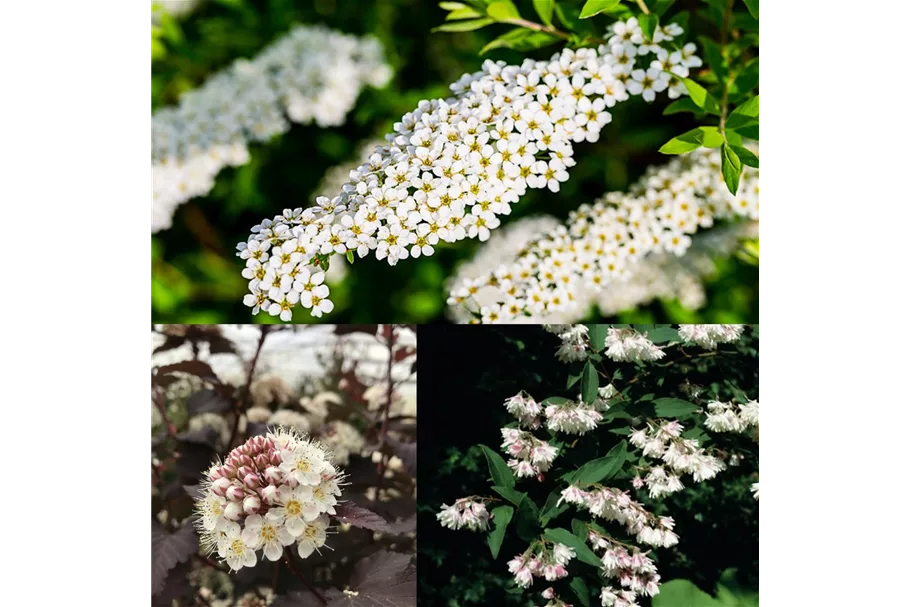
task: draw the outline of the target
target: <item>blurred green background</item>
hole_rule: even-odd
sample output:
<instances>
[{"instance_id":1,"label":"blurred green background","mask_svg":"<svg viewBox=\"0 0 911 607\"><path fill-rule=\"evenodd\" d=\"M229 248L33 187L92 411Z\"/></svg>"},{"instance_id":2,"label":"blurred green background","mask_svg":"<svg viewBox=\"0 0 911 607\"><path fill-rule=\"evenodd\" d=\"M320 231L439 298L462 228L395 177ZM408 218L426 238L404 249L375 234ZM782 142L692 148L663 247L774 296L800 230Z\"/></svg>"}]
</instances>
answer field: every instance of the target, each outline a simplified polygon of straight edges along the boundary
<instances>
[{"instance_id":1,"label":"blurred green background","mask_svg":"<svg viewBox=\"0 0 911 607\"><path fill-rule=\"evenodd\" d=\"M289 208L311 206L317 186L329 168L353 161L362 142L385 134L404 113L413 109L421 99L447 96L449 84L466 72L476 71L486 57L520 63L523 54L499 48L481 57L478 50L509 26L493 26L469 33L431 33L432 28L442 23L446 13L431 0L207 0L179 20L158 11L152 37L152 110L176 104L182 92L198 87L215 72L241 57L249 58L290 30L293 24L323 24L347 33L378 37L396 74L385 90L365 89L344 126L324 129L294 124L289 132L263 145L251 144L251 163L222 170L211 193L178 206L172 228L152 236L152 306L154 323L237 323L277 321L264 313L254 317L242 302L247 281L240 276L243 265L235 255L235 245L248 237L250 227ZM649 105L637 98L612 109L613 122L605 127L598 144L580 144L570 178L556 195L546 190L530 190L505 221L546 213L564 219L570 211L610 190L623 190L651 164L664 164L667 158L656 151L669 138L694 126L690 114L660 115L666 100ZM349 265L346 281L333 287L334 312L323 319L339 323L372 321L421 323L445 320L445 282L460 260L471 258L480 243L467 240L451 245L441 243L432 257L406 260L395 267L368 257ZM675 302L661 302L619 315L616 322L741 322L758 319L758 264L743 255L720 261L718 274L707 286L707 306L693 314ZM694 13L690 19L689 41L701 33L713 35L712 25ZM678 0L669 14L705 6L698 1ZM515 0L524 17L538 21L530 0ZM297 307L293 322L314 322L308 311ZM584 0L561 0L561 4L577 14ZM606 27L612 19L601 14L592 20L597 28ZM556 46L536 51L531 56L546 57L560 48Z\"/></svg>"}]
</instances>

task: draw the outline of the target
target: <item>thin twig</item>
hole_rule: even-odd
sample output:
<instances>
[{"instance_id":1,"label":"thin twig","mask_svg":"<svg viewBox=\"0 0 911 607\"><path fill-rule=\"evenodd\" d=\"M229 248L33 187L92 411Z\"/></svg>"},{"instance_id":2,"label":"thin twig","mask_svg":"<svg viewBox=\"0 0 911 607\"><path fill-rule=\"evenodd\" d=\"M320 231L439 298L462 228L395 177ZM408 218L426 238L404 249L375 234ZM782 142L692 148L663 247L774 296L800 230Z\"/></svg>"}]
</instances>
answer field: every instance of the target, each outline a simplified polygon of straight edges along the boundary
<instances>
[{"instance_id":1,"label":"thin twig","mask_svg":"<svg viewBox=\"0 0 911 607\"><path fill-rule=\"evenodd\" d=\"M638 5L644 14L649 14L650 12L647 6L644 1L645 0L636 0Z\"/></svg>"},{"instance_id":2,"label":"thin twig","mask_svg":"<svg viewBox=\"0 0 911 607\"><path fill-rule=\"evenodd\" d=\"M728 97L730 84L729 79L725 79L723 83L723 88L720 107L719 131L723 138L725 135L725 123L727 115ZM721 50L722 54L727 43L728 30L730 25L730 19L733 7L733 0L728 0L727 6L724 14L720 42Z\"/></svg>"},{"instance_id":3,"label":"thin twig","mask_svg":"<svg viewBox=\"0 0 911 607\"><path fill-rule=\"evenodd\" d=\"M240 416L246 411L245 403L249 397L252 380L258 359L267 335L270 329L270 325L262 325L260 328L261 333L254 356L251 362L246 379L246 383L242 389L235 407L235 418L230 439L227 444L229 448L233 445L236 438L239 425Z\"/></svg>"},{"instance_id":4,"label":"thin twig","mask_svg":"<svg viewBox=\"0 0 911 607\"><path fill-rule=\"evenodd\" d=\"M529 29L554 35L563 38L567 40L571 39L571 35L556 29L552 25L550 27L520 18L512 18L505 21L505 22Z\"/></svg>"},{"instance_id":5,"label":"thin twig","mask_svg":"<svg viewBox=\"0 0 911 607\"><path fill-rule=\"evenodd\" d=\"M303 577L294 565L290 549L286 548L285 551L285 561L289 568L294 574L307 588L324 606L328 603L320 592L307 580Z\"/></svg>"},{"instance_id":6,"label":"thin twig","mask_svg":"<svg viewBox=\"0 0 911 607\"><path fill-rule=\"evenodd\" d=\"M153 402L158 409L168 432L169 436L175 436L176 432L176 428L170 421L167 416L165 404L161 395L157 390L153 390Z\"/></svg>"}]
</instances>

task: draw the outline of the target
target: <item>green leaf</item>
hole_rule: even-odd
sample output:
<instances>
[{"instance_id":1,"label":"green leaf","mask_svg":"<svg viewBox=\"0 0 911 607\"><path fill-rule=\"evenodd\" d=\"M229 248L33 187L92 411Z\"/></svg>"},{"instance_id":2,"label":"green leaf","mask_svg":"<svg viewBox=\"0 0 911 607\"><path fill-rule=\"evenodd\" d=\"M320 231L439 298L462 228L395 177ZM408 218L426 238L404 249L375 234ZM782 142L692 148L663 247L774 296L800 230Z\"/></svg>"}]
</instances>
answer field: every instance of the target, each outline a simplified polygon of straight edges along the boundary
<instances>
[{"instance_id":1,"label":"green leaf","mask_svg":"<svg viewBox=\"0 0 911 607\"><path fill-rule=\"evenodd\" d=\"M487 539L491 552L493 558L496 559L505 536L507 527L513 516L515 510L510 506L503 505L495 508L490 512L494 522L494 528L489 534Z\"/></svg>"},{"instance_id":2,"label":"green leaf","mask_svg":"<svg viewBox=\"0 0 911 607\"><path fill-rule=\"evenodd\" d=\"M672 341L680 341L680 337L678 331L670 327L665 327L655 326L646 330L647 336L649 340L656 344L666 343Z\"/></svg>"},{"instance_id":3,"label":"green leaf","mask_svg":"<svg viewBox=\"0 0 911 607\"><path fill-rule=\"evenodd\" d=\"M543 23L552 28L552 22L555 5L555 0L533 0L533 4L537 12Z\"/></svg>"},{"instance_id":4,"label":"green leaf","mask_svg":"<svg viewBox=\"0 0 911 607\"><path fill-rule=\"evenodd\" d=\"M678 417L688 415L699 411L699 407L690 402L675 398L659 398L654 401L655 410L658 417Z\"/></svg>"},{"instance_id":5,"label":"green leaf","mask_svg":"<svg viewBox=\"0 0 911 607\"><path fill-rule=\"evenodd\" d=\"M431 32L437 32L441 31L446 32L463 32L476 30L496 22L492 19L488 18L481 18L483 19L478 19L447 23L432 29Z\"/></svg>"},{"instance_id":6,"label":"green leaf","mask_svg":"<svg viewBox=\"0 0 911 607\"><path fill-rule=\"evenodd\" d=\"M483 47L479 53L482 55L491 50L498 48L508 48L520 51L527 51L545 47L558 41L559 37L543 32L539 32L520 27L512 30L498 37Z\"/></svg>"},{"instance_id":7,"label":"green leaf","mask_svg":"<svg viewBox=\"0 0 911 607\"><path fill-rule=\"evenodd\" d=\"M759 111L759 97L755 96L742 103L729 114L726 123L726 127L736 129L758 123Z\"/></svg>"},{"instance_id":8,"label":"green leaf","mask_svg":"<svg viewBox=\"0 0 911 607\"><path fill-rule=\"evenodd\" d=\"M508 20L520 18L520 15L516 7L511 0L498 0L487 6L487 15L499 22L510 21Z\"/></svg>"},{"instance_id":9,"label":"green leaf","mask_svg":"<svg viewBox=\"0 0 911 607\"><path fill-rule=\"evenodd\" d=\"M538 520L539 515L538 508L527 495L506 487L494 486L492 489L517 506L516 526L518 535L523 539L530 542L535 539L539 532L540 526Z\"/></svg>"},{"instance_id":10,"label":"green leaf","mask_svg":"<svg viewBox=\"0 0 911 607\"><path fill-rule=\"evenodd\" d=\"M755 168L759 169L759 159L753 152L741 146L731 145L731 149L737 154L743 164Z\"/></svg>"},{"instance_id":11,"label":"green leaf","mask_svg":"<svg viewBox=\"0 0 911 607\"><path fill-rule=\"evenodd\" d=\"M608 325L600 324L589 324L587 325L588 330L589 340L593 348L597 353L604 349L608 329Z\"/></svg>"},{"instance_id":12,"label":"green leaf","mask_svg":"<svg viewBox=\"0 0 911 607\"><path fill-rule=\"evenodd\" d=\"M717 101L706 89L696 82L689 78L684 78L683 82L691 98L696 105L708 112L716 112L720 111L720 107Z\"/></svg>"},{"instance_id":13,"label":"green leaf","mask_svg":"<svg viewBox=\"0 0 911 607\"><path fill-rule=\"evenodd\" d=\"M739 133L731 129L726 129L725 134L725 138L728 144L734 146L743 146L743 142L742 137Z\"/></svg>"},{"instance_id":14,"label":"green leaf","mask_svg":"<svg viewBox=\"0 0 911 607\"><path fill-rule=\"evenodd\" d=\"M346 252L346 257L349 263L354 263L354 250L350 250Z\"/></svg>"},{"instance_id":15,"label":"green leaf","mask_svg":"<svg viewBox=\"0 0 911 607\"><path fill-rule=\"evenodd\" d=\"M579 374L573 375L568 376L566 388L569 389L574 385L581 379L582 375L580 372Z\"/></svg>"},{"instance_id":16,"label":"green leaf","mask_svg":"<svg viewBox=\"0 0 911 607\"><path fill-rule=\"evenodd\" d=\"M594 403L597 397L598 384L599 384L597 371L591 361L587 361L583 369L581 384L581 393L583 401L588 404Z\"/></svg>"},{"instance_id":17,"label":"green leaf","mask_svg":"<svg viewBox=\"0 0 911 607\"><path fill-rule=\"evenodd\" d=\"M695 104L690 97L681 97L664 108L663 115L670 115L683 112L691 112L695 114L702 114L704 111Z\"/></svg>"},{"instance_id":18,"label":"green leaf","mask_svg":"<svg viewBox=\"0 0 911 607\"><path fill-rule=\"evenodd\" d=\"M722 148L722 173L726 184L729 190L732 194L736 195L738 189L741 171L742 171L742 163L739 157L726 142Z\"/></svg>"},{"instance_id":19,"label":"green leaf","mask_svg":"<svg viewBox=\"0 0 911 607\"><path fill-rule=\"evenodd\" d=\"M687 132L674 138L659 148L659 152L666 154L681 154L689 152L703 146L710 148L720 147L724 141L717 127L710 127L702 126Z\"/></svg>"},{"instance_id":20,"label":"green leaf","mask_svg":"<svg viewBox=\"0 0 911 607\"><path fill-rule=\"evenodd\" d=\"M466 7L450 12L446 17L446 21L466 19L482 17L483 15L470 7Z\"/></svg>"},{"instance_id":21,"label":"green leaf","mask_svg":"<svg viewBox=\"0 0 911 607\"><path fill-rule=\"evenodd\" d=\"M757 141L759 141L759 128L758 123L740 127L735 129L737 133L741 134L744 137Z\"/></svg>"},{"instance_id":22,"label":"green leaf","mask_svg":"<svg viewBox=\"0 0 911 607\"><path fill-rule=\"evenodd\" d=\"M655 0L654 5L651 10L651 12L659 16L659 17L665 14L666 12L671 6L675 0Z\"/></svg>"},{"instance_id":23,"label":"green leaf","mask_svg":"<svg viewBox=\"0 0 911 607\"><path fill-rule=\"evenodd\" d=\"M565 501L558 506L557 503L561 497L561 489L556 489L550 493L541 512L540 518L541 524L545 526L552 520L567 510L570 506Z\"/></svg>"},{"instance_id":24,"label":"green leaf","mask_svg":"<svg viewBox=\"0 0 911 607\"><path fill-rule=\"evenodd\" d=\"M569 531L562 528L554 528L544 530L544 537L553 542L561 543L571 547L576 551L576 558L584 562L599 568L603 566L602 562L592 550L581 540Z\"/></svg>"},{"instance_id":25,"label":"green leaf","mask_svg":"<svg viewBox=\"0 0 911 607\"><path fill-rule=\"evenodd\" d=\"M459 2L440 2L439 7L445 10L450 11L461 10L459 9L467 8L467 5Z\"/></svg>"},{"instance_id":26,"label":"green leaf","mask_svg":"<svg viewBox=\"0 0 911 607\"><path fill-rule=\"evenodd\" d=\"M552 404L557 405L561 405L572 401L570 399L563 397L549 397L545 399L539 403L543 406Z\"/></svg>"},{"instance_id":27,"label":"green leaf","mask_svg":"<svg viewBox=\"0 0 911 607\"><path fill-rule=\"evenodd\" d=\"M721 607L720 603L711 596L701 590L694 584L687 580L672 580L661 584L661 592L652 599L652 607L679 607L683 605L690 607Z\"/></svg>"},{"instance_id":28,"label":"green leaf","mask_svg":"<svg viewBox=\"0 0 911 607\"><path fill-rule=\"evenodd\" d=\"M755 58L746 64L735 79L734 84L737 92L744 93L751 91L759 84L759 58Z\"/></svg>"},{"instance_id":29,"label":"green leaf","mask_svg":"<svg viewBox=\"0 0 911 607\"><path fill-rule=\"evenodd\" d=\"M584 607L591 607L590 592L583 578L579 576L574 576L570 584L570 587L579 599L580 604Z\"/></svg>"},{"instance_id":30,"label":"green leaf","mask_svg":"<svg viewBox=\"0 0 911 607\"><path fill-rule=\"evenodd\" d=\"M506 499L517 506L519 506L523 500L527 498L526 494L518 491L510 487L506 487L498 485L494 485L492 489Z\"/></svg>"},{"instance_id":31,"label":"green leaf","mask_svg":"<svg viewBox=\"0 0 911 607\"><path fill-rule=\"evenodd\" d=\"M572 519L572 530L573 534L584 542L587 540L588 534L588 530L586 524L582 521L578 519Z\"/></svg>"},{"instance_id":32,"label":"green leaf","mask_svg":"<svg viewBox=\"0 0 911 607\"><path fill-rule=\"evenodd\" d=\"M604 11L610 10L616 7L620 4L621 0L587 0L579 15L580 18L585 19L589 18Z\"/></svg>"},{"instance_id":33,"label":"green leaf","mask_svg":"<svg viewBox=\"0 0 911 607\"><path fill-rule=\"evenodd\" d=\"M758 0L744 0L744 4L746 5L749 12L751 16L758 20L759 18L759 13Z\"/></svg>"},{"instance_id":34,"label":"green leaf","mask_svg":"<svg viewBox=\"0 0 911 607\"><path fill-rule=\"evenodd\" d=\"M494 484L510 488L515 486L516 480L511 470L501 456L485 445L480 445L485 455Z\"/></svg>"},{"instance_id":35,"label":"green leaf","mask_svg":"<svg viewBox=\"0 0 911 607\"><path fill-rule=\"evenodd\" d=\"M648 41L651 41L658 24L658 17L655 13L643 14L638 15L638 20L643 33Z\"/></svg>"},{"instance_id":36,"label":"green leaf","mask_svg":"<svg viewBox=\"0 0 911 607\"><path fill-rule=\"evenodd\" d=\"M710 68L718 77L719 81L725 80L727 76L728 72L727 68L724 63L721 47L715 41L700 35L699 40L703 48L703 53Z\"/></svg>"},{"instance_id":37,"label":"green leaf","mask_svg":"<svg viewBox=\"0 0 911 607\"><path fill-rule=\"evenodd\" d=\"M603 480L613 478L621 469L627 458L627 442L623 440L612 448L606 456L588 462L576 470L561 477L569 484L579 483L583 485L598 483Z\"/></svg>"}]
</instances>

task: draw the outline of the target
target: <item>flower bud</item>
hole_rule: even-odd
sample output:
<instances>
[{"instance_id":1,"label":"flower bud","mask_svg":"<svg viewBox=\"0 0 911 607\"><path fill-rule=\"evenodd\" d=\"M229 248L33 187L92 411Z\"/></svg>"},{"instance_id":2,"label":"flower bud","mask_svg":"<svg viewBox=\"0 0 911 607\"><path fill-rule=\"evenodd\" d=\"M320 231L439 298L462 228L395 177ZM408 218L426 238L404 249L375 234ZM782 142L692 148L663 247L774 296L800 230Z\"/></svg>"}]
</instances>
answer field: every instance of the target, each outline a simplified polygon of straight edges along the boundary
<instances>
[{"instance_id":1,"label":"flower bud","mask_svg":"<svg viewBox=\"0 0 911 607\"><path fill-rule=\"evenodd\" d=\"M542 597L546 599L550 599L554 598L555 594L553 588L549 587L542 592Z\"/></svg>"},{"instance_id":2,"label":"flower bud","mask_svg":"<svg viewBox=\"0 0 911 607\"><path fill-rule=\"evenodd\" d=\"M257 513L261 505L260 498L256 496L247 496L243 502L243 509L246 514L251 515Z\"/></svg>"},{"instance_id":3,"label":"flower bud","mask_svg":"<svg viewBox=\"0 0 911 607\"><path fill-rule=\"evenodd\" d=\"M267 480L272 483L281 483L283 475L280 469L276 467L272 466L266 469L264 475Z\"/></svg>"},{"instance_id":4,"label":"flower bud","mask_svg":"<svg viewBox=\"0 0 911 607\"><path fill-rule=\"evenodd\" d=\"M280 454L278 451L274 451L271 456L271 462L274 466L278 466L282 463L282 459Z\"/></svg>"},{"instance_id":5,"label":"flower bud","mask_svg":"<svg viewBox=\"0 0 911 607\"><path fill-rule=\"evenodd\" d=\"M261 470L265 469L270 466L271 463L269 457L264 453L260 453L255 457L254 461L256 465L257 469Z\"/></svg>"},{"instance_id":6,"label":"flower bud","mask_svg":"<svg viewBox=\"0 0 911 607\"><path fill-rule=\"evenodd\" d=\"M262 484L260 479L258 475L250 473L244 477L244 484L247 488L254 489L259 488Z\"/></svg>"},{"instance_id":7,"label":"flower bud","mask_svg":"<svg viewBox=\"0 0 911 607\"><path fill-rule=\"evenodd\" d=\"M242 500L244 498L245 494L244 490L237 486L233 485L228 488L225 495L227 499L233 502L237 502Z\"/></svg>"},{"instance_id":8,"label":"flower bud","mask_svg":"<svg viewBox=\"0 0 911 607\"><path fill-rule=\"evenodd\" d=\"M215 467L209 472L208 476L210 480L214 481L219 479L223 477L222 468L220 467Z\"/></svg>"},{"instance_id":9,"label":"flower bud","mask_svg":"<svg viewBox=\"0 0 911 607\"><path fill-rule=\"evenodd\" d=\"M231 479L224 477L218 479L212 484L213 492L220 497L225 497L227 489L232 486Z\"/></svg>"},{"instance_id":10,"label":"flower bud","mask_svg":"<svg viewBox=\"0 0 911 607\"><path fill-rule=\"evenodd\" d=\"M261 495L263 499L268 503L274 503L277 501L278 493L278 488L274 485L269 485L261 489Z\"/></svg>"},{"instance_id":11,"label":"flower bud","mask_svg":"<svg viewBox=\"0 0 911 607\"><path fill-rule=\"evenodd\" d=\"M254 472L253 468L249 466L241 466L237 471L237 477L240 479L244 479L248 475L253 474Z\"/></svg>"},{"instance_id":12,"label":"flower bud","mask_svg":"<svg viewBox=\"0 0 911 607\"><path fill-rule=\"evenodd\" d=\"M226 505L224 512L224 516L228 519L234 521L238 520L243 512L241 504L237 502L231 502Z\"/></svg>"}]
</instances>

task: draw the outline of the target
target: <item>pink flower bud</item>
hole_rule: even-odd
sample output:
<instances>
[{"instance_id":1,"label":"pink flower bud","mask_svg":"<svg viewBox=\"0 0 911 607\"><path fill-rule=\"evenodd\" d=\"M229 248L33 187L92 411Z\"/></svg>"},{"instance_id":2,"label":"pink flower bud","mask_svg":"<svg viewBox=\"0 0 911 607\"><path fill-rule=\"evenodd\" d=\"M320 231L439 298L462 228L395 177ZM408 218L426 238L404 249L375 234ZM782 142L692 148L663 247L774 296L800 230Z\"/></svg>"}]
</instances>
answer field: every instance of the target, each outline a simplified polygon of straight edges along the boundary
<instances>
[{"instance_id":1,"label":"pink flower bud","mask_svg":"<svg viewBox=\"0 0 911 607\"><path fill-rule=\"evenodd\" d=\"M262 499L269 503L274 503L277 501L278 493L278 488L274 485L268 485L261 490Z\"/></svg>"},{"instance_id":2,"label":"pink flower bud","mask_svg":"<svg viewBox=\"0 0 911 607\"><path fill-rule=\"evenodd\" d=\"M243 502L243 509L246 514L250 515L255 514L259 510L261 503L259 497L253 496L247 496Z\"/></svg>"},{"instance_id":3,"label":"pink flower bud","mask_svg":"<svg viewBox=\"0 0 911 607\"><path fill-rule=\"evenodd\" d=\"M231 480L225 477L223 477L218 479L212 484L213 492L220 497L224 497L228 488L232 486Z\"/></svg>"},{"instance_id":4,"label":"pink flower bud","mask_svg":"<svg viewBox=\"0 0 911 607\"><path fill-rule=\"evenodd\" d=\"M224 512L224 516L228 519L234 521L238 520L243 512L241 504L237 502L231 502L226 505Z\"/></svg>"},{"instance_id":5,"label":"pink flower bud","mask_svg":"<svg viewBox=\"0 0 911 607\"><path fill-rule=\"evenodd\" d=\"M243 489L237 486L232 486L228 488L225 495L227 499L233 502L237 502L243 500L245 493Z\"/></svg>"},{"instance_id":6,"label":"pink flower bud","mask_svg":"<svg viewBox=\"0 0 911 607\"><path fill-rule=\"evenodd\" d=\"M214 481L223 477L222 468L220 467L216 467L210 472L208 476L210 480Z\"/></svg>"},{"instance_id":7,"label":"pink flower bud","mask_svg":"<svg viewBox=\"0 0 911 607\"><path fill-rule=\"evenodd\" d=\"M258 470L263 470L270 466L270 460L268 456L264 453L259 453L255 458L255 463Z\"/></svg>"},{"instance_id":8,"label":"pink flower bud","mask_svg":"<svg viewBox=\"0 0 911 607\"><path fill-rule=\"evenodd\" d=\"M282 463L282 459L279 451L273 451L271 457L271 462L274 466L278 466Z\"/></svg>"},{"instance_id":9,"label":"pink flower bud","mask_svg":"<svg viewBox=\"0 0 911 607\"><path fill-rule=\"evenodd\" d=\"M554 598L555 594L553 588L549 587L542 592L542 597L546 599L550 599Z\"/></svg>"},{"instance_id":10,"label":"pink flower bud","mask_svg":"<svg viewBox=\"0 0 911 607\"><path fill-rule=\"evenodd\" d=\"M243 481L245 486L251 489L255 489L261 486L261 482L259 476L251 473L245 476Z\"/></svg>"},{"instance_id":11,"label":"pink flower bud","mask_svg":"<svg viewBox=\"0 0 911 607\"><path fill-rule=\"evenodd\" d=\"M264 475L267 480L272 483L281 483L283 475L280 469L273 466L266 469Z\"/></svg>"},{"instance_id":12,"label":"pink flower bud","mask_svg":"<svg viewBox=\"0 0 911 607\"><path fill-rule=\"evenodd\" d=\"M274 450L275 450L275 446L272 440L267 438L264 438L263 447L263 451L266 452L270 452Z\"/></svg>"},{"instance_id":13,"label":"pink flower bud","mask_svg":"<svg viewBox=\"0 0 911 607\"><path fill-rule=\"evenodd\" d=\"M241 466L237 471L238 478L243 479L248 475L254 473L253 467L247 466Z\"/></svg>"}]
</instances>

